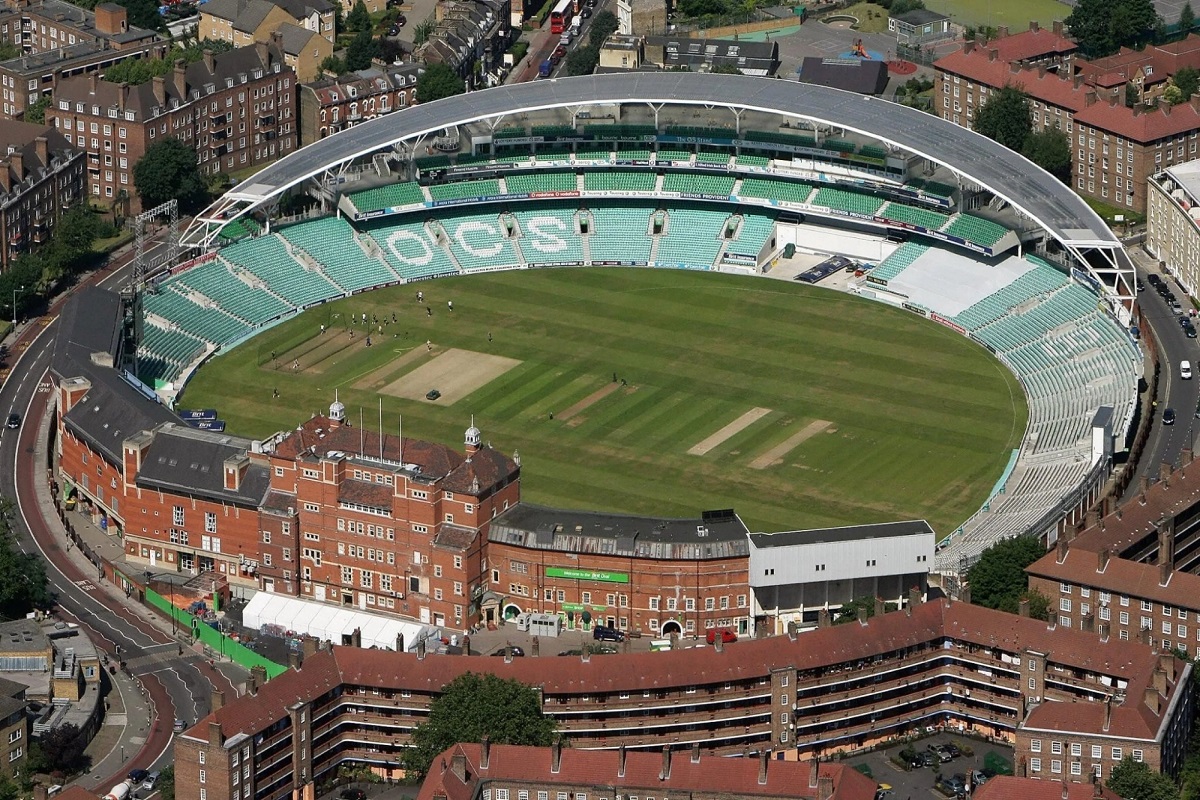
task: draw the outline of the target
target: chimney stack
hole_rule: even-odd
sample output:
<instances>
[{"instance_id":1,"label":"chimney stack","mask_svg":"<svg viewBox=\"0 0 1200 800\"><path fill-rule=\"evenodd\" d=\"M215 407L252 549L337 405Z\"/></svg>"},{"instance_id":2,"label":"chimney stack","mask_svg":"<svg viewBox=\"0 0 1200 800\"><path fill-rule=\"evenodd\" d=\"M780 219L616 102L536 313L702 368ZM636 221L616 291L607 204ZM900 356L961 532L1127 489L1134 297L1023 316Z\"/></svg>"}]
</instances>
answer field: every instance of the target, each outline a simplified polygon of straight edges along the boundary
<instances>
[{"instance_id":1,"label":"chimney stack","mask_svg":"<svg viewBox=\"0 0 1200 800\"><path fill-rule=\"evenodd\" d=\"M48 139L44 136L39 136L34 139L35 148L35 152L41 165L49 167L50 161L48 146Z\"/></svg>"},{"instance_id":2,"label":"chimney stack","mask_svg":"<svg viewBox=\"0 0 1200 800\"><path fill-rule=\"evenodd\" d=\"M23 154L18 150L9 155L9 160L12 171L15 175L18 183L24 181L26 176L23 161Z\"/></svg>"},{"instance_id":3,"label":"chimney stack","mask_svg":"<svg viewBox=\"0 0 1200 800\"><path fill-rule=\"evenodd\" d=\"M1159 692L1152 686L1147 686L1144 691L1144 703L1156 716L1159 714L1160 698Z\"/></svg>"},{"instance_id":4,"label":"chimney stack","mask_svg":"<svg viewBox=\"0 0 1200 800\"><path fill-rule=\"evenodd\" d=\"M975 40L971 39L969 40L965 40L963 46L963 52L967 54L971 53L975 50L976 44Z\"/></svg>"},{"instance_id":5,"label":"chimney stack","mask_svg":"<svg viewBox=\"0 0 1200 800\"><path fill-rule=\"evenodd\" d=\"M857 611L857 618L860 625L865 626L867 625L867 618L866 609L860 607Z\"/></svg>"},{"instance_id":6,"label":"chimney stack","mask_svg":"<svg viewBox=\"0 0 1200 800\"><path fill-rule=\"evenodd\" d=\"M464 754L460 752L456 752L451 758L450 765L451 772L457 777L459 781L465 783L467 778L466 767L466 758Z\"/></svg>"},{"instance_id":7,"label":"chimney stack","mask_svg":"<svg viewBox=\"0 0 1200 800\"><path fill-rule=\"evenodd\" d=\"M1159 657L1158 665L1159 669L1163 671L1167 680L1172 682L1176 679L1175 664L1175 659L1173 654L1169 653L1161 653Z\"/></svg>"},{"instance_id":8,"label":"chimney stack","mask_svg":"<svg viewBox=\"0 0 1200 800\"><path fill-rule=\"evenodd\" d=\"M691 763L695 764L700 762L701 754L701 750L699 742L693 742L691 750Z\"/></svg>"},{"instance_id":9,"label":"chimney stack","mask_svg":"<svg viewBox=\"0 0 1200 800\"><path fill-rule=\"evenodd\" d=\"M213 690L211 694L210 710L213 712L219 711L223 708L225 696L223 691L219 690Z\"/></svg>"},{"instance_id":10,"label":"chimney stack","mask_svg":"<svg viewBox=\"0 0 1200 800\"><path fill-rule=\"evenodd\" d=\"M817 800L831 800L834 791L833 778L829 775L822 775L819 779L818 783Z\"/></svg>"},{"instance_id":11,"label":"chimney stack","mask_svg":"<svg viewBox=\"0 0 1200 800\"><path fill-rule=\"evenodd\" d=\"M619 761L618 778L625 778L626 766L626 752L625 745L622 743L619 747Z\"/></svg>"},{"instance_id":12,"label":"chimney stack","mask_svg":"<svg viewBox=\"0 0 1200 800\"><path fill-rule=\"evenodd\" d=\"M1036 21L1030 21L1029 26L1029 30L1035 33L1040 30L1040 24Z\"/></svg>"},{"instance_id":13,"label":"chimney stack","mask_svg":"<svg viewBox=\"0 0 1200 800\"><path fill-rule=\"evenodd\" d=\"M487 770L489 766L490 756L490 737L485 733L481 738L481 753L479 766L480 770Z\"/></svg>"},{"instance_id":14,"label":"chimney stack","mask_svg":"<svg viewBox=\"0 0 1200 800\"><path fill-rule=\"evenodd\" d=\"M1173 470L1171 465L1167 462L1160 462L1159 475L1159 479L1164 482L1168 480Z\"/></svg>"},{"instance_id":15,"label":"chimney stack","mask_svg":"<svg viewBox=\"0 0 1200 800\"><path fill-rule=\"evenodd\" d=\"M809 786L810 789L816 789L818 784L819 765L820 761L818 756L815 753L810 761Z\"/></svg>"},{"instance_id":16,"label":"chimney stack","mask_svg":"<svg viewBox=\"0 0 1200 800\"><path fill-rule=\"evenodd\" d=\"M1110 555L1108 548L1101 548L1098 552L1097 556L1098 560L1097 565L1097 571L1102 573L1106 570Z\"/></svg>"},{"instance_id":17,"label":"chimney stack","mask_svg":"<svg viewBox=\"0 0 1200 800\"><path fill-rule=\"evenodd\" d=\"M1062 20L1055 20L1052 26L1053 32L1056 36L1060 36L1060 37L1064 35L1064 24Z\"/></svg>"},{"instance_id":18,"label":"chimney stack","mask_svg":"<svg viewBox=\"0 0 1200 800\"><path fill-rule=\"evenodd\" d=\"M173 76L173 82L177 95L182 103L187 97L186 62L182 59L176 59L174 63Z\"/></svg>"},{"instance_id":19,"label":"chimney stack","mask_svg":"<svg viewBox=\"0 0 1200 800\"><path fill-rule=\"evenodd\" d=\"M1063 564L1067 557L1069 550L1069 543L1066 537L1060 534L1057 541L1057 556L1056 560L1058 564Z\"/></svg>"},{"instance_id":20,"label":"chimney stack","mask_svg":"<svg viewBox=\"0 0 1200 800\"><path fill-rule=\"evenodd\" d=\"M561 765L562 745L561 737L555 737L551 750L552 759L551 772L555 774L560 772Z\"/></svg>"},{"instance_id":21,"label":"chimney stack","mask_svg":"<svg viewBox=\"0 0 1200 800\"><path fill-rule=\"evenodd\" d=\"M1111 725L1112 711L1112 699L1111 695L1105 698L1104 705L1104 719L1102 729L1105 733L1109 730Z\"/></svg>"},{"instance_id":22,"label":"chimney stack","mask_svg":"<svg viewBox=\"0 0 1200 800\"><path fill-rule=\"evenodd\" d=\"M203 50L203 61L206 71L211 75L215 74L215 62L214 53L211 49L207 48Z\"/></svg>"},{"instance_id":23,"label":"chimney stack","mask_svg":"<svg viewBox=\"0 0 1200 800\"><path fill-rule=\"evenodd\" d=\"M824 628L829 627L831 623L830 614L828 608L823 608L818 610L818 628Z\"/></svg>"},{"instance_id":24,"label":"chimney stack","mask_svg":"<svg viewBox=\"0 0 1200 800\"><path fill-rule=\"evenodd\" d=\"M357 648L362 648L362 635L360 627L356 627L352 632L351 637L351 646Z\"/></svg>"},{"instance_id":25,"label":"chimney stack","mask_svg":"<svg viewBox=\"0 0 1200 800\"><path fill-rule=\"evenodd\" d=\"M874 616L882 616L885 612L886 607L884 599L876 595L874 605Z\"/></svg>"},{"instance_id":26,"label":"chimney stack","mask_svg":"<svg viewBox=\"0 0 1200 800\"><path fill-rule=\"evenodd\" d=\"M89 94L93 96L96 94L98 87L99 74L97 71L93 71L88 74L89 88Z\"/></svg>"},{"instance_id":27,"label":"chimney stack","mask_svg":"<svg viewBox=\"0 0 1200 800\"><path fill-rule=\"evenodd\" d=\"M721 629L716 629L714 634L713 643L715 652L722 654L724 643Z\"/></svg>"},{"instance_id":28,"label":"chimney stack","mask_svg":"<svg viewBox=\"0 0 1200 800\"><path fill-rule=\"evenodd\" d=\"M671 771L671 749L669 745L664 745L662 749L662 765L659 778L660 781L665 781L669 779Z\"/></svg>"},{"instance_id":29,"label":"chimney stack","mask_svg":"<svg viewBox=\"0 0 1200 800\"><path fill-rule=\"evenodd\" d=\"M396 637L396 646L395 648L396 652L401 653L405 652L405 638L403 633L398 633Z\"/></svg>"},{"instance_id":30,"label":"chimney stack","mask_svg":"<svg viewBox=\"0 0 1200 800\"><path fill-rule=\"evenodd\" d=\"M767 775L770 751L765 749L759 753L758 785L767 785Z\"/></svg>"},{"instance_id":31,"label":"chimney stack","mask_svg":"<svg viewBox=\"0 0 1200 800\"><path fill-rule=\"evenodd\" d=\"M910 587L908 601L909 606L912 607L919 605L923 602L923 597L922 592L919 586L913 585L915 586Z\"/></svg>"},{"instance_id":32,"label":"chimney stack","mask_svg":"<svg viewBox=\"0 0 1200 800\"><path fill-rule=\"evenodd\" d=\"M1165 656L1170 659L1170 655L1165 653L1160 655L1160 665L1155 667L1152 673L1152 685L1159 694L1165 696L1169 694L1166 671L1161 667L1161 659Z\"/></svg>"},{"instance_id":33,"label":"chimney stack","mask_svg":"<svg viewBox=\"0 0 1200 800\"><path fill-rule=\"evenodd\" d=\"M1027 618L1030 616L1030 602L1028 598L1021 598L1019 602L1019 616Z\"/></svg>"},{"instance_id":34,"label":"chimney stack","mask_svg":"<svg viewBox=\"0 0 1200 800\"><path fill-rule=\"evenodd\" d=\"M417 646L417 656L418 660L424 660L426 653L426 649L425 640L423 638L418 641Z\"/></svg>"},{"instance_id":35,"label":"chimney stack","mask_svg":"<svg viewBox=\"0 0 1200 800\"><path fill-rule=\"evenodd\" d=\"M160 107L166 105L166 100L165 79L159 75L152 78L152 90L157 103Z\"/></svg>"}]
</instances>

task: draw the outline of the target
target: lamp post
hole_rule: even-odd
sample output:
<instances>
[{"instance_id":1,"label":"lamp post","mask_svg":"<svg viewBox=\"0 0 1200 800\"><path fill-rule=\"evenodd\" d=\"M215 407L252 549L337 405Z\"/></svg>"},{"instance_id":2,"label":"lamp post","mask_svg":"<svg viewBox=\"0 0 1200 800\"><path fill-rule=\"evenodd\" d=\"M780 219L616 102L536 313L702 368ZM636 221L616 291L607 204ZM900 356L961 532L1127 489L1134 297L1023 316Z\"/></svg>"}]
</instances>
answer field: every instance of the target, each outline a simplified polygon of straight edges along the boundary
<instances>
[{"instance_id":1,"label":"lamp post","mask_svg":"<svg viewBox=\"0 0 1200 800\"><path fill-rule=\"evenodd\" d=\"M25 288L23 285L18 288L14 288L12 291L13 297L12 302L13 324L14 330L17 326L18 321L17 300L18 292L23 292Z\"/></svg>"}]
</instances>

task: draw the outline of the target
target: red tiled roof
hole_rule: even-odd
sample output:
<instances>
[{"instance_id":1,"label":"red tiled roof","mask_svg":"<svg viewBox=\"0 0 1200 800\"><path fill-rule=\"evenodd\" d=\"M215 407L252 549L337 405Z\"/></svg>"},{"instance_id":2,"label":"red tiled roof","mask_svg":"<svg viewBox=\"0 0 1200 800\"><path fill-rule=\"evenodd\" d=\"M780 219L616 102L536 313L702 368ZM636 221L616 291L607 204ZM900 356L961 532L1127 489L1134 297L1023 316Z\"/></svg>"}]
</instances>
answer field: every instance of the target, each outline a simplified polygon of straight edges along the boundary
<instances>
[{"instance_id":1,"label":"red tiled roof","mask_svg":"<svg viewBox=\"0 0 1200 800\"><path fill-rule=\"evenodd\" d=\"M368 506L379 509L391 509L395 490L392 486L348 478L342 480L338 488L338 499L339 503L343 502Z\"/></svg>"},{"instance_id":2,"label":"red tiled roof","mask_svg":"<svg viewBox=\"0 0 1200 800\"><path fill-rule=\"evenodd\" d=\"M1028 567L1026 573L1056 581L1085 586L1131 597L1148 599L1154 602L1173 607L1195 608L1200 599L1200 576L1180 571L1172 572L1166 586L1160 583L1160 568L1156 565L1110 556L1103 571L1099 570L1099 554L1077 546L1072 542L1064 559L1060 563L1057 548Z\"/></svg>"},{"instance_id":3,"label":"red tiled roof","mask_svg":"<svg viewBox=\"0 0 1200 800\"><path fill-rule=\"evenodd\" d=\"M1146 143L1200 129L1200 111L1187 102L1172 106L1165 104L1153 110L1136 112L1120 104L1095 103L1075 113L1074 120L1076 124L1088 125L1126 138L1136 142Z\"/></svg>"},{"instance_id":4,"label":"red tiled roof","mask_svg":"<svg viewBox=\"0 0 1200 800\"><path fill-rule=\"evenodd\" d=\"M1053 71L1042 71L1036 67L1027 68L1014 72L1009 61L1000 58L990 59L987 51L976 50L970 53L958 50L934 62L934 68L998 89L1010 85L1017 87L1035 99L1073 112L1084 107L1085 102L1083 89L1074 87L1074 81Z\"/></svg>"},{"instance_id":5,"label":"red tiled roof","mask_svg":"<svg viewBox=\"0 0 1200 800\"><path fill-rule=\"evenodd\" d=\"M1076 66L1079 72L1088 76L1107 76L1110 80L1117 77L1122 83L1132 79L1137 71L1151 66L1150 74L1145 77L1145 84L1150 85L1163 81L1183 67L1200 68L1200 36L1191 33L1186 39L1158 46L1150 46L1140 51L1123 48L1115 55L1089 61L1077 61Z\"/></svg>"},{"instance_id":6,"label":"red tiled roof","mask_svg":"<svg viewBox=\"0 0 1200 800\"><path fill-rule=\"evenodd\" d=\"M1028 30L991 41L983 45L980 49L987 50L996 50L998 59L1006 62L1015 60L1034 59L1049 55L1071 53L1078 49L1077 43L1042 27L1037 30Z\"/></svg>"},{"instance_id":7,"label":"red tiled roof","mask_svg":"<svg viewBox=\"0 0 1200 800\"><path fill-rule=\"evenodd\" d=\"M1113 637L1103 643L1093 634L1075 629L1052 629L1044 622L968 604L944 601L921 604L912 610L889 613L866 621L819 629L801 634L793 641L787 636L747 640L718 653L712 648L632 653L595 658L549 657L506 660L465 656L426 656L338 646L307 659L302 672L288 671L260 689L256 698L234 701L214 714L226 735L256 732L272 722L300 697L316 697L339 683L435 694L457 676L468 671L493 673L541 688L545 695L628 692L741 681L767 676L773 669L791 667L802 670L867 660L880 654L946 638L1017 654L1029 649L1050 654L1053 663L1090 673L1128 681L1126 705L1135 702L1148 712L1141 700L1159 660L1149 646ZM1144 716L1128 716L1113 709L1112 735L1141 736L1157 726ZM1175 674L1182 673L1182 664L1175 664Z\"/></svg>"},{"instance_id":8,"label":"red tiled roof","mask_svg":"<svg viewBox=\"0 0 1200 800\"><path fill-rule=\"evenodd\" d=\"M1101 784L1083 783L1074 783L1008 776L995 776L977 789L973 796L976 800L1065 800L1109 800L1121 800L1119 796Z\"/></svg>"},{"instance_id":9,"label":"red tiled roof","mask_svg":"<svg viewBox=\"0 0 1200 800\"><path fill-rule=\"evenodd\" d=\"M490 745L487 769L480 768L482 745L474 743L454 745L434 760L434 764L419 793L418 800L430 800L441 795L451 800L469 800L480 781L529 781L541 784L607 786L628 790L643 789L676 793L720 793L736 796L765 796L807 799L817 797L817 787L811 785L812 761L767 761L765 783L759 783L761 762L758 758L720 758L706 755L693 762L690 751L682 750L672 752L668 777L661 778L665 761L661 753L626 751L624 774L620 774L620 751L561 749L559 769L552 772L553 748ZM818 776L832 778L832 800L873 800L877 782L842 764L823 763L818 766ZM457 754L466 758L466 783L449 768Z\"/></svg>"}]
</instances>

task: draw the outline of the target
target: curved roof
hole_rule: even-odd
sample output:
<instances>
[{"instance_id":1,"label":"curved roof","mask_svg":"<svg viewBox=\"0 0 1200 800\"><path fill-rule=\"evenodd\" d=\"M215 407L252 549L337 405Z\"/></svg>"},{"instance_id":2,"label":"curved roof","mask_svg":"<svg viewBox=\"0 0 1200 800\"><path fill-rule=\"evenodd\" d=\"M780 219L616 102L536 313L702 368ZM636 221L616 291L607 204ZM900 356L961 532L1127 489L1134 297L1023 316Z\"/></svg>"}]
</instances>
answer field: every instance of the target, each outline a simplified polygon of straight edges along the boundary
<instances>
[{"instance_id":1,"label":"curved roof","mask_svg":"<svg viewBox=\"0 0 1200 800\"><path fill-rule=\"evenodd\" d=\"M1086 203L1061 182L1020 155L979 134L930 114L882 100L830 88L775 79L674 72L603 75L535 81L462 94L371 120L314 143L273 164L227 194L224 199L258 205L297 184L349 160L374 153L397 142L474 121L513 113L614 103L685 104L747 109L789 116L869 135L938 163L987 188L1041 225L1065 245L1120 248L1118 240Z\"/></svg>"}]
</instances>

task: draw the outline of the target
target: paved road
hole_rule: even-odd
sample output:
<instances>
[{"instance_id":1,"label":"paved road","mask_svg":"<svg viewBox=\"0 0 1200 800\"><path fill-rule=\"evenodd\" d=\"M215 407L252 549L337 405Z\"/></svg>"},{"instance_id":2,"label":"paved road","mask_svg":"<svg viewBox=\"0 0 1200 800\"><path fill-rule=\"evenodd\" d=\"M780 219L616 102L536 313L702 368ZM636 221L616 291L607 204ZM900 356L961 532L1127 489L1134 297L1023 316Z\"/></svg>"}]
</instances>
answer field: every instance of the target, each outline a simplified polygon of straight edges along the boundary
<instances>
[{"instance_id":1,"label":"paved road","mask_svg":"<svg viewBox=\"0 0 1200 800\"><path fill-rule=\"evenodd\" d=\"M102 653L126 662L129 674L143 686L155 714L145 735L138 736L136 724L128 724L119 751L132 757L119 767L103 758L102 765L113 768L112 774L87 779L99 785L117 783L130 769L160 767L170 764L173 721L178 715L191 723L208 712L212 688L217 685L229 693L233 687L198 654L183 649L141 609L128 607L122 593L99 577L97 570L76 550L67 551L63 529L50 502L46 482L46 444L52 419L52 386L47 372L62 299L53 304L44 318L28 323L9 346L16 363L0 391L0 410L23 414L24 424L0 439L0 463L13 463L12 471L0 471L0 491L16 500L18 512L14 527L21 550L43 554L61 616L84 627ZM127 262L90 280L114 288L128 274Z\"/></svg>"}]
</instances>

